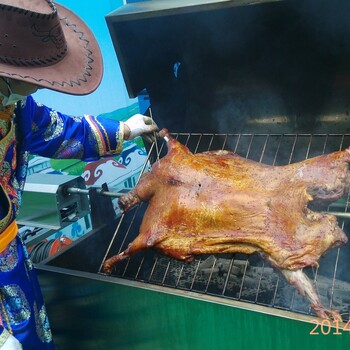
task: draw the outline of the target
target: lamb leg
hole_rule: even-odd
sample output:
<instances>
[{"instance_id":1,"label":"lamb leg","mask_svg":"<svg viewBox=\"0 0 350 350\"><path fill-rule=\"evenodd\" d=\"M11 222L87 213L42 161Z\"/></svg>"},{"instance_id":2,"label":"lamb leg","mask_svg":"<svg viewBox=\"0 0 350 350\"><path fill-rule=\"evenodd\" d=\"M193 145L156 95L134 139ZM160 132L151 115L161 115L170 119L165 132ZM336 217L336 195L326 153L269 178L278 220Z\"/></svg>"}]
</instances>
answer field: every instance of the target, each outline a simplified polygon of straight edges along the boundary
<instances>
[{"instance_id":1,"label":"lamb leg","mask_svg":"<svg viewBox=\"0 0 350 350\"><path fill-rule=\"evenodd\" d=\"M342 318L338 311L328 309L322 305L319 297L315 289L310 280L305 273L301 270L292 271L283 269L281 271L286 278L289 283L295 286L299 293L310 301L311 307L315 312L318 317L325 319L337 320L342 322Z\"/></svg>"},{"instance_id":2,"label":"lamb leg","mask_svg":"<svg viewBox=\"0 0 350 350\"><path fill-rule=\"evenodd\" d=\"M126 212L142 202L147 201L153 196L157 184L154 178L150 172L145 172L141 177L136 187L132 190L119 198L118 204L122 212Z\"/></svg>"},{"instance_id":3,"label":"lamb leg","mask_svg":"<svg viewBox=\"0 0 350 350\"><path fill-rule=\"evenodd\" d=\"M128 248L123 251L120 253L111 257L104 262L103 267L103 271L108 274L112 274L112 268L120 262L141 251L146 249L149 248L147 242L142 235L139 235L133 242L129 244Z\"/></svg>"}]
</instances>

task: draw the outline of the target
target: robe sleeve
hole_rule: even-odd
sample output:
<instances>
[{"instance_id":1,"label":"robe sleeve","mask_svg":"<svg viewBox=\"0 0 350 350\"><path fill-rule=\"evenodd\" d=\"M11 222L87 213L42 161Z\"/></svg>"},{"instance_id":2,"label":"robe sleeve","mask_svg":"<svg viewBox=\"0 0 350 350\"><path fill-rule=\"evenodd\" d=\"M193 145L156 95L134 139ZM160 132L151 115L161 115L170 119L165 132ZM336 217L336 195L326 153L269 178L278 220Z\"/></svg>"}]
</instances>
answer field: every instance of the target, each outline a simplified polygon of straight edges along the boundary
<instances>
[{"instance_id":1,"label":"robe sleeve","mask_svg":"<svg viewBox=\"0 0 350 350\"><path fill-rule=\"evenodd\" d=\"M120 121L87 115L80 117L72 117L56 111L44 105L36 103L30 95L25 104L20 107L21 140L26 150L30 153L50 158L63 159L81 159L87 161L95 160L104 156L109 156L121 153L124 138L123 131L123 122Z\"/></svg>"}]
</instances>

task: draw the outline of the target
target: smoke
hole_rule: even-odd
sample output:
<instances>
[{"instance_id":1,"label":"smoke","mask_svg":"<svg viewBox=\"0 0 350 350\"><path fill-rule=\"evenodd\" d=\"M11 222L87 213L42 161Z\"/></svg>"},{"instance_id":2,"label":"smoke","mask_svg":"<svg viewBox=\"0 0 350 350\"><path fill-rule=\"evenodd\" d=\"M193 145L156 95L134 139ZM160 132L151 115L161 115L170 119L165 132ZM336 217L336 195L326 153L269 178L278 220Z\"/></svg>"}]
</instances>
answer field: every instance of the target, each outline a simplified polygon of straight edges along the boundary
<instances>
[{"instance_id":1,"label":"smoke","mask_svg":"<svg viewBox=\"0 0 350 350\"><path fill-rule=\"evenodd\" d=\"M182 37L183 43L178 45L177 57L186 76L183 84L177 86L186 89L186 97L182 97L182 106L186 106L186 116L190 121L189 125L197 131L230 132L248 131L250 127L249 120L259 118L275 118L285 117L288 122L268 126L259 124L259 130L274 131L305 132L320 131L319 117L325 114L345 114L346 96L334 96L334 86L337 78L349 61L350 49L347 40L350 29L346 14L350 8L350 4L345 1L307 1L285 1L232 8L195 14L183 21L182 31L176 34Z\"/></svg>"}]
</instances>

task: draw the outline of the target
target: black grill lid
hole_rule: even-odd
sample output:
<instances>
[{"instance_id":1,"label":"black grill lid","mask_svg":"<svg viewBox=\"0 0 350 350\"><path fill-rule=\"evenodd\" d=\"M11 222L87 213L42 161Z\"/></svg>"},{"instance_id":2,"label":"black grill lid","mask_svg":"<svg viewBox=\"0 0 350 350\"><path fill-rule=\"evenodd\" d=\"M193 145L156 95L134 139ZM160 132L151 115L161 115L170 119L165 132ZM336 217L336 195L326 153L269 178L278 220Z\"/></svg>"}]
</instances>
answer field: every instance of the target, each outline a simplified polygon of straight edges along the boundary
<instances>
[{"instance_id":1,"label":"black grill lid","mask_svg":"<svg viewBox=\"0 0 350 350\"><path fill-rule=\"evenodd\" d=\"M176 131L215 132L243 132L239 127L245 127L250 119L287 117L295 129L287 131L315 131L317 117L328 115L346 115L349 102L347 93L350 83L350 34L350 23L348 19L350 4L349 0L317 0L237 1L180 1L149 1L126 5L106 17L107 22L130 97L137 97L145 88L151 99L153 114L160 125Z\"/></svg>"}]
</instances>

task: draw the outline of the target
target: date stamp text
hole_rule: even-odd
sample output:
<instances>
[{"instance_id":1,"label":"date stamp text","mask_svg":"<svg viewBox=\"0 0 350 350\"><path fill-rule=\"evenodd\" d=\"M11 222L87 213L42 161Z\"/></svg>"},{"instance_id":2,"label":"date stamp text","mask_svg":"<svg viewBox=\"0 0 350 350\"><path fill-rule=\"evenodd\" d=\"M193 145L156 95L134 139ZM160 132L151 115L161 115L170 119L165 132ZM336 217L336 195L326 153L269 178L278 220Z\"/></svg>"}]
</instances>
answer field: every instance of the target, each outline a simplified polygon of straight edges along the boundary
<instances>
[{"instance_id":1,"label":"date stamp text","mask_svg":"<svg viewBox=\"0 0 350 350\"><path fill-rule=\"evenodd\" d=\"M350 335L350 319L345 325L337 320L330 320L326 319L322 320L316 319L311 320L311 322L315 325L309 334L312 335L334 335L338 336L341 335L346 334Z\"/></svg>"}]
</instances>

